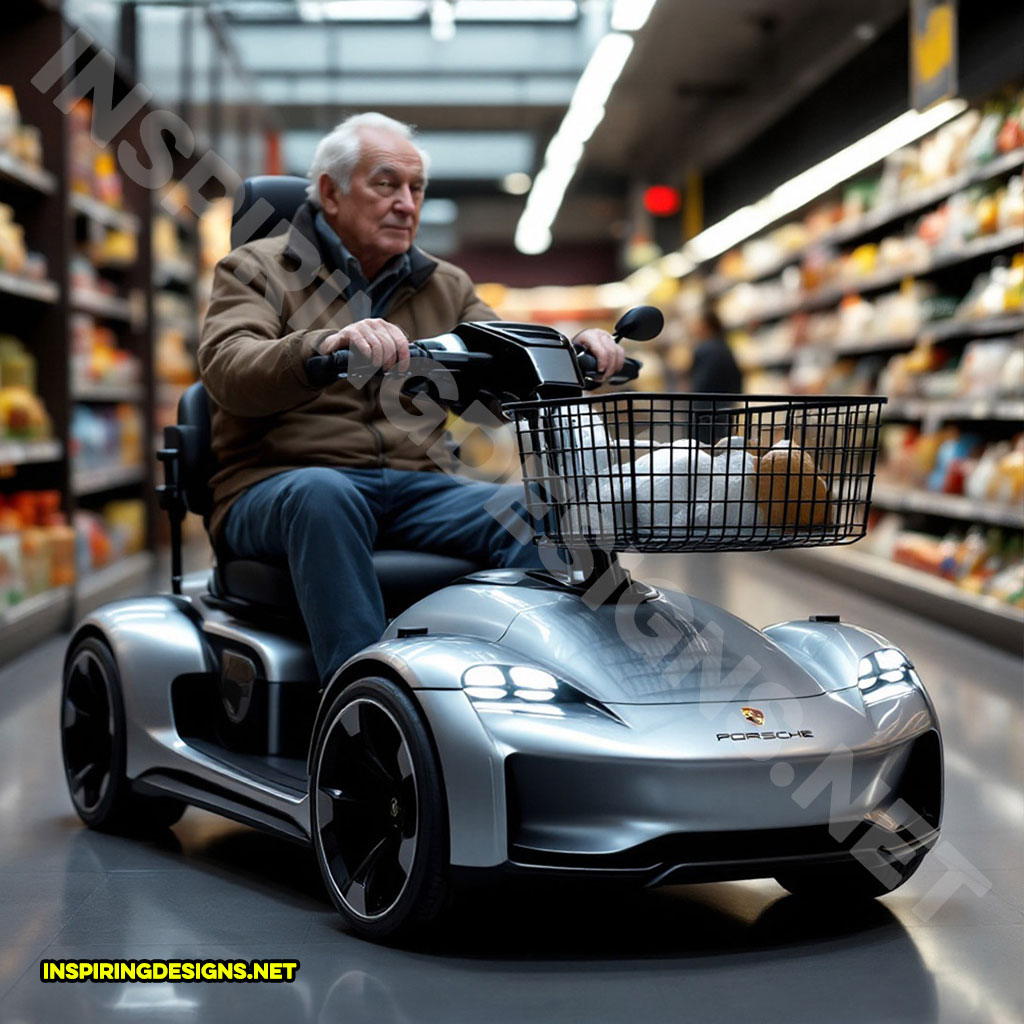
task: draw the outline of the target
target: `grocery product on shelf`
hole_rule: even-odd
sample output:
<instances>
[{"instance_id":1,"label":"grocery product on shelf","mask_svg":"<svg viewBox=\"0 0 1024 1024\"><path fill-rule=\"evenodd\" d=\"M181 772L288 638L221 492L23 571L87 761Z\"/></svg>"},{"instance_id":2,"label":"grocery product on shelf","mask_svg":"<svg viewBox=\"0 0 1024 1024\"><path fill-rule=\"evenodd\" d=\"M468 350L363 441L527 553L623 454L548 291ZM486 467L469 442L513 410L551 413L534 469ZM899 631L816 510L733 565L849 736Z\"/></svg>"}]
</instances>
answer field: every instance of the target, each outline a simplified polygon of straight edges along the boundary
<instances>
[{"instance_id":1,"label":"grocery product on shelf","mask_svg":"<svg viewBox=\"0 0 1024 1024\"><path fill-rule=\"evenodd\" d=\"M71 585L75 580L74 533L61 510L61 497L58 491L22 491L0 497L0 609L55 587Z\"/></svg>"},{"instance_id":2,"label":"grocery product on shelf","mask_svg":"<svg viewBox=\"0 0 1024 1024\"><path fill-rule=\"evenodd\" d=\"M901 487L951 495L964 495L975 501L1009 509L1019 509L1024 501L1024 433L1013 439L986 440L976 432L966 431L948 424L935 429L923 428L913 424L884 424L881 433L881 459L877 471L878 482L896 484ZM942 507L935 506L935 514L942 514Z\"/></svg>"},{"instance_id":3,"label":"grocery product on shelf","mask_svg":"<svg viewBox=\"0 0 1024 1024\"><path fill-rule=\"evenodd\" d=\"M52 437L52 423L42 400L36 393L36 367L35 360L18 339L9 335L0 335L0 439L25 440L40 440Z\"/></svg>"},{"instance_id":4,"label":"grocery product on shelf","mask_svg":"<svg viewBox=\"0 0 1024 1024\"><path fill-rule=\"evenodd\" d=\"M76 404L73 408L71 422L71 456L75 471L93 470L121 466L135 466L141 464L143 457L142 443L143 425L141 410L134 404L121 403L114 405L96 405Z\"/></svg>"},{"instance_id":5,"label":"grocery product on shelf","mask_svg":"<svg viewBox=\"0 0 1024 1024\"><path fill-rule=\"evenodd\" d=\"M14 89L10 85L0 84L0 152L5 152L15 159L32 168L41 168L43 163L42 144L42 135L37 127L22 123Z\"/></svg>"},{"instance_id":6,"label":"grocery product on shelf","mask_svg":"<svg viewBox=\"0 0 1024 1024\"><path fill-rule=\"evenodd\" d=\"M906 517L894 512L875 517L861 548L879 557L939 579L944 579L964 593L991 599L1024 610L1024 557L1020 533L976 526L935 533L908 527Z\"/></svg>"},{"instance_id":7,"label":"grocery product on shelf","mask_svg":"<svg viewBox=\"0 0 1024 1024\"><path fill-rule=\"evenodd\" d=\"M79 509L74 513L75 557L78 574L83 576L112 564L121 559L142 550L145 545L145 503L140 499L108 502L100 512Z\"/></svg>"},{"instance_id":8,"label":"grocery product on shelf","mask_svg":"<svg viewBox=\"0 0 1024 1024\"><path fill-rule=\"evenodd\" d=\"M81 390L92 385L101 385L127 388L137 386L141 379L142 371L141 362L135 355L119 347L117 334L111 328L98 324L91 315L78 313L70 316L70 359L72 390Z\"/></svg>"},{"instance_id":9,"label":"grocery product on shelf","mask_svg":"<svg viewBox=\"0 0 1024 1024\"><path fill-rule=\"evenodd\" d=\"M118 170L114 153L110 148L98 145L92 137L93 106L90 100L82 98L76 101L71 107L67 114L70 186L72 191L95 199L108 206L118 209L123 206L124 196L123 180Z\"/></svg>"}]
</instances>

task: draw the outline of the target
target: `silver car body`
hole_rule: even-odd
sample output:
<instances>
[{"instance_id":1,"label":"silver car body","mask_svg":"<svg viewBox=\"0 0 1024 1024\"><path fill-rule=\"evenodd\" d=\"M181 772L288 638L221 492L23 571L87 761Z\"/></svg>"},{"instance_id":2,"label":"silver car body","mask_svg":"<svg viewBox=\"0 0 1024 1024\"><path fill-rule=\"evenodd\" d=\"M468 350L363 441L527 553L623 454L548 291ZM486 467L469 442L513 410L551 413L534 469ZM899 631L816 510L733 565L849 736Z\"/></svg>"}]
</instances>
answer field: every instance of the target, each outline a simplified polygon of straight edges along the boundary
<instances>
[{"instance_id":1,"label":"silver car body","mask_svg":"<svg viewBox=\"0 0 1024 1024\"><path fill-rule=\"evenodd\" d=\"M172 695L180 686L217 686L218 652L236 651L251 661L268 687L301 687L319 703L318 719L348 681L372 675L392 677L413 695L432 734L447 793L451 863L456 867L488 869L509 865L532 870L635 876L648 884L700 878L759 877L786 865L832 860L872 830L895 856L935 843L941 818L941 741L933 709L915 673L865 694L857 683L863 658L892 645L876 633L834 621L787 622L759 631L723 610L681 593L638 589L634 598L592 606L585 594L505 570L473 575L420 601L393 620L382 637L346 663L321 695L308 647L300 635L254 625L208 603L205 576L188 577L182 596L157 596L111 604L91 614L78 628L107 638L121 675L127 728L127 774L141 790L166 793L302 841L310 836L308 797L294 757L286 771L262 770L185 736ZM537 706L472 700L463 687L463 673L475 665L530 666L548 671L578 695L573 703Z\"/></svg>"}]
</instances>

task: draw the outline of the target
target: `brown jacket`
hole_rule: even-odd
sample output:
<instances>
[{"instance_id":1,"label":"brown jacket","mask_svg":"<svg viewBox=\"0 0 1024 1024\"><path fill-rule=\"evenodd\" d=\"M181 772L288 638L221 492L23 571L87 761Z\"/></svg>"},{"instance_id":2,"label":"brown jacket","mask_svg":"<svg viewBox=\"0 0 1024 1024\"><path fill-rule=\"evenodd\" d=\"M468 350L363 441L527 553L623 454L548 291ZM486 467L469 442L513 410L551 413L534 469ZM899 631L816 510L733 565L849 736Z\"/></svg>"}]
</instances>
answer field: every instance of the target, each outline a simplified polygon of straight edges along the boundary
<instances>
[{"instance_id":1,"label":"brown jacket","mask_svg":"<svg viewBox=\"0 0 1024 1024\"><path fill-rule=\"evenodd\" d=\"M215 501L209 529L216 540L230 506L247 488L268 477L302 466L385 467L403 470L437 470L436 462L427 453L443 431L437 428L417 443L406 428L387 421L380 406L378 381L359 387L342 380L321 390L309 385L303 366L326 336L369 314L341 297L346 280L328 272L317 245L311 209L307 203L299 210L287 234L248 243L232 251L216 267L211 301L203 326L198 355L200 373L212 403L212 446L219 468L211 478ZM496 314L477 296L469 276L456 267L412 249L412 274L393 296L386 318L415 340L447 332L460 322L498 319Z\"/></svg>"}]
</instances>

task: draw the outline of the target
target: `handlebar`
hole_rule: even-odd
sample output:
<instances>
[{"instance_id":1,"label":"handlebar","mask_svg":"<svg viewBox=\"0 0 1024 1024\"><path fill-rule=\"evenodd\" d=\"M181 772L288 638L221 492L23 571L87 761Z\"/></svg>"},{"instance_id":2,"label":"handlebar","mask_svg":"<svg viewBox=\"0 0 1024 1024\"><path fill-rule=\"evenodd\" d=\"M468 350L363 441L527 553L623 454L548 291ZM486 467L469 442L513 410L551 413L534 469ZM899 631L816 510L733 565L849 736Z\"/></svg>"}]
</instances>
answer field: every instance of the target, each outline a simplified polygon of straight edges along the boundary
<instances>
[{"instance_id":1,"label":"handlebar","mask_svg":"<svg viewBox=\"0 0 1024 1024\"><path fill-rule=\"evenodd\" d=\"M327 355L311 357L306 363L307 378L313 386L323 387L335 380L349 375L351 350L341 349ZM488 353L451 351L426 347L422 344L414 342L409 345L410 359L428 358L445 368L455 370L491 363L493 357ZM380 368L375 368L373 376L383 375L384 371ZM368 364L364 364L365 370L370 368Z\"/></svg>"},{"instance_id":2,"label":"handlebar","mask_svg":"<svg viewBox=\"0 0 1024 1024\"><path fill-rule=\"evenodd\" d=\"M590 390L602 384L619 385L637 378L642 365L637 359L627 358L619 372L604 382L597 380L598 370L596 358L580 346L576 346L577 361L584 376L591 385L584 390Z\"/></svg>"},{"instance_id":3,"label":"handlebar","mask_svg":"<svg viewBox=\"0 0 1024 1024\"><path fill-rule=\"evenodd\" d=\"M441 367L452 370L479 368L495 361L493 355L481 352L451 351L414 342L409 345L410 358L426 358L435 362ZM350 350L342 349L329 354L310 358L305 365L308 379L313 386L323 387L340 378L347 376L350 371ZM597 362L594 356L580 346L576 346L575 351L578 364L586 382L583 390L591 390L603 383L618 385L637 378L641 365L638 360L627 358L621 370L607 381L602 382L596 379L598 374ZM375 368L373 376L383 375L383 369Z\"/></svg>"}]
</instances>

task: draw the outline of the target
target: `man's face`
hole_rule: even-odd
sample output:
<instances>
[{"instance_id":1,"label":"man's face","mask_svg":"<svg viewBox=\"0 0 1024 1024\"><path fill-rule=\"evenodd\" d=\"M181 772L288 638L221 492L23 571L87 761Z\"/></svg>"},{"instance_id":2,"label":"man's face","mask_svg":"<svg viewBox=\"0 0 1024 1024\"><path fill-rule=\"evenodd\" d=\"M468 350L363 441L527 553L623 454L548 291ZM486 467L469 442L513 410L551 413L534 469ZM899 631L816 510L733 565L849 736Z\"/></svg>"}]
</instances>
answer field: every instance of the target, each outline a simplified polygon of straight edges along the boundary
<instances>
[{"instance_id":1,"label":"man's face","mask_svg":"<svg viewBox=\"0 0 1024 1024\"><path fill-rule=\"evenodd\" d=\"M411 142L384 129L361 129L361 158L352 176L348 192L343 194L328 176L322 174L319 185L324 216L359 262L371 280L389 259L407 251L412 244L418 228L424 190L424 173L420 155Z\"/></svg>"}]
</instances>

